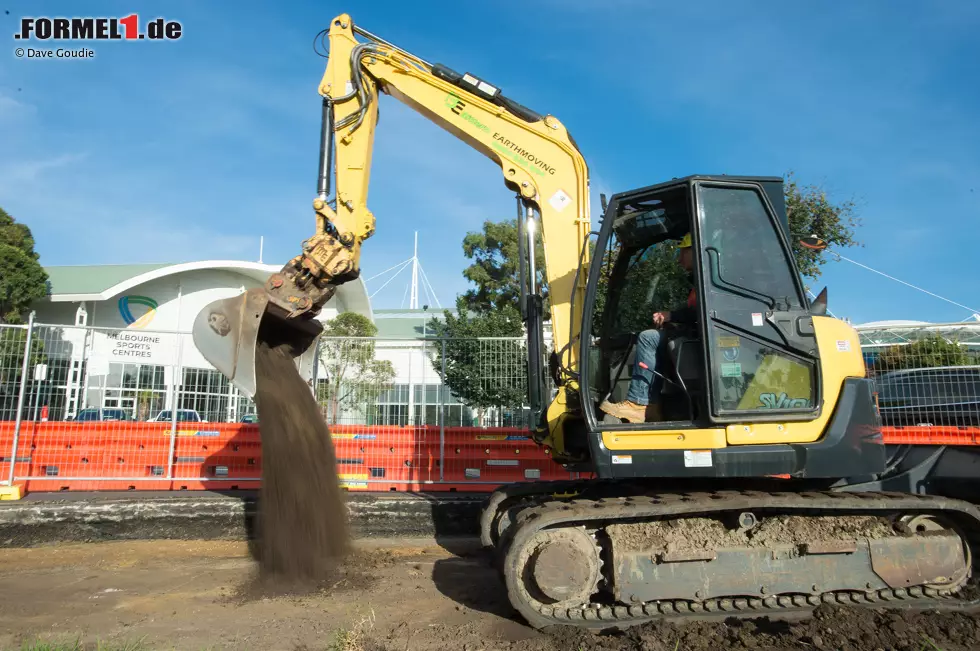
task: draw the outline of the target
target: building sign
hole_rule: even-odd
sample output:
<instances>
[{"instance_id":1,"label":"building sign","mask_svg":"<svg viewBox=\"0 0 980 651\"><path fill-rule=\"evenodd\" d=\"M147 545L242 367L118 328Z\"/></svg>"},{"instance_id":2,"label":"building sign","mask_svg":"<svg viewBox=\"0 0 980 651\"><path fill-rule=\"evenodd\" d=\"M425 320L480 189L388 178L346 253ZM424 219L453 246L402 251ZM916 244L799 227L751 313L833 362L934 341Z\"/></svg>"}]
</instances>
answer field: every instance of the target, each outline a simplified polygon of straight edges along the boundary
<instances>
[{"instance_id":1,"label":"building sign","mask_svg":"<svg viewBox=\"0 0 980 651\"><path fill-rule=\"evenodd\" d=\"M178 336L168 333L159 333L127 330L98 332L95 337L91 356L112 363L171 365L177 361Z\"/></svg>"},{"instance_id":2,"label":"building sign","mask_svg":"<svg viewBox=\"0 0 980 651\"><path fill-rule=\"evenodd\" d=\"M158 302L149 297L137 295L127 295L119 297L118 304L118 308L123 321L129 326L140 329L144 328L151 322L155 315L158 307ZM147 309L138 317L134 315L131 305L138 305L143 306Z\"/></svg>"}]
</instances>

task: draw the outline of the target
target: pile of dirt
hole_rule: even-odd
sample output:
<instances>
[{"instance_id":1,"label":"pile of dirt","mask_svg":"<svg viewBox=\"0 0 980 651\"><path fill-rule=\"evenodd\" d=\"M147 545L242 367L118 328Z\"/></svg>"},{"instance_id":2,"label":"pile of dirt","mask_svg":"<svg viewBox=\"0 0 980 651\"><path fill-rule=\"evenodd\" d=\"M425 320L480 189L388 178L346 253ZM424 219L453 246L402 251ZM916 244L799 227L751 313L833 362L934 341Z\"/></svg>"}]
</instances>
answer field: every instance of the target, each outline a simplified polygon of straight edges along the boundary
<instances>
[{"instance_id":1,"label":"pile of dirt","mask_svg":"<svg viewBox=\"0 0 980 651\"><path fill-rule=\"evenodd\" d=\"M240 606L252 602L276 599L292 600L325 595L336 597L346 594L361 594L366 590L372 589L378 582L378 571L393 566L395 561L390 555L380 551L363 551L352 551L332 568L315 578L303 577L299 578L265 572L260 568L247 580L219 601Z\"/></svg>"},{"instance_id":2,"label":"pile of dirt","mask_svg":"<svg viewBox=\"0 0 980 651\"><path fill-rule=\"evenodd\" d=\"M328 428L311 391L298 372L288 343L263 327L256 349L256 390L255 399L263 450L262 484L257 525L260 578L292 583L319 583L330 579L350 550L348 513L337 476L334 450Z\"/></svg>"},{"instance_id":3,"label":"pile of dirt","mask_svg":"<svg viewBox=\"0 0 980 651\"><path fill-rule=\"evenodd\" d=\"M815 610L813 618L797 622L771 621L767 619L700 622L683 625L652 623L612 635L600 635L565 627L549 631L548 638L511 643L509 651L556 651L560 649L573 649L581 651L676 651L714 651L718 649L753 650L815 649L821 651L929 650L954 651L980 648L980 627L975 616L938 612L905 613L857 608L846 609L823 606Z\"/></svg>"}]
</instances>

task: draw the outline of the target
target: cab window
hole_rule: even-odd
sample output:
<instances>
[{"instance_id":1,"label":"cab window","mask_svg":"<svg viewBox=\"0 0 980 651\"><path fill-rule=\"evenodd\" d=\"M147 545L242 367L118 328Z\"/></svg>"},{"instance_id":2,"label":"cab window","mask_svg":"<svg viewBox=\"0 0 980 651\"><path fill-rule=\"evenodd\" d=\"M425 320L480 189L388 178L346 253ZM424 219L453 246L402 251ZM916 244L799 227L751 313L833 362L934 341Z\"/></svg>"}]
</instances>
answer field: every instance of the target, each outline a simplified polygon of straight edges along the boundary
<instances>
[{"instance_id":1,"label":"cab window","mask_svg":"<svg viewBox=\"0 0 980 651\"><path fill-rule=\"evenodd\" d=\"M718 379L715 401L719 412L808 410L813 408L814 370L811 364L763 342L753 340L716 326L716 336Z\"/></svg>"},{"instance_id":2,"label":"cab window","mask_svg":"<svg viewBox=\"0 0 980 651\"><path fill-rule=\"evenodd\" d=\"M754 189L705 187L701 194L704 216L702 239L705 250L718 256L718 279L721 285L750 290L759 294L781 300L789 299L793 305L800 305L800 299L789 260L759 194Z\"/></svg>"}]
</instances>

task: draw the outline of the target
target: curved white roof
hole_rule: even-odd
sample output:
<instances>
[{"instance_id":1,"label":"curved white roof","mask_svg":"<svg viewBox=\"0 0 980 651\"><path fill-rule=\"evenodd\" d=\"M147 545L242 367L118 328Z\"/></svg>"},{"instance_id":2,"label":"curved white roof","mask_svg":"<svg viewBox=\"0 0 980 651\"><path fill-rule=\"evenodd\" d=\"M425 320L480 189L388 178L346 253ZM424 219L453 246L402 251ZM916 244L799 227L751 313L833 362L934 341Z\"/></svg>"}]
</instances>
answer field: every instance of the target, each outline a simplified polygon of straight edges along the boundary
<instances>
[{"instance_id":1,"label":"curved white roof","mask_svg":"<svg viewBox=\"0 0 980 651\"><path fill-rule=\"evenodd\" d=\"M140 285L165 277L195 271L229 271L251 278L260 283L264 282L269 275L281 269L281 265L272 265L249 261L229 260L208 260L184 263L156 265L99 265L68 267L46 267L51 283L49 298L52 302L100 301L109 299ZM346 310L360 313L374 320L370 302L363 280L359 278L339 286L334 299L343 304Z\"/></svg>"},{"instance_id":2,"label":"curved white roof","mask_svg":"<svg viewBox=\"0 0 980 651\"><path fill-rule=\"evenodd\" d=\"M864 328L868 329L875 328L889 328L914 326L914 327L934 325L928 322L908 320L885 320L881 321L871 322L855 326L857 328Z\"/></svg>"}]
</instances>

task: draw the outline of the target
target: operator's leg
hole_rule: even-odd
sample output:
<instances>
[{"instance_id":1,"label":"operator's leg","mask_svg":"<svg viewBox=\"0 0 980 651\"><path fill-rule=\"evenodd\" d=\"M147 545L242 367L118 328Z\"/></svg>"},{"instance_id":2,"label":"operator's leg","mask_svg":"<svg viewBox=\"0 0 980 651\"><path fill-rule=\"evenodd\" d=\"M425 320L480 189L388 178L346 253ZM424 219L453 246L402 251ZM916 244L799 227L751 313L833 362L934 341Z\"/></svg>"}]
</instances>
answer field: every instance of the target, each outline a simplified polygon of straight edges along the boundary
<instances>
[{"instance_id":1,"label":"operator's leg","mask_svg":"<svg viewBox=\"0 0 980 651\"><path fill-rule=\"evenodd\" d=\"M644 422L660 419L659 399L662 386L662 377L656 373L658 361L666 351L666 340L660 331L651 329L641 332L638 338L633 373L626 401L618 403L611 403L607 400L600 405L600 409L609 415L634 422Z\"/></svg>"}]
</instances>

